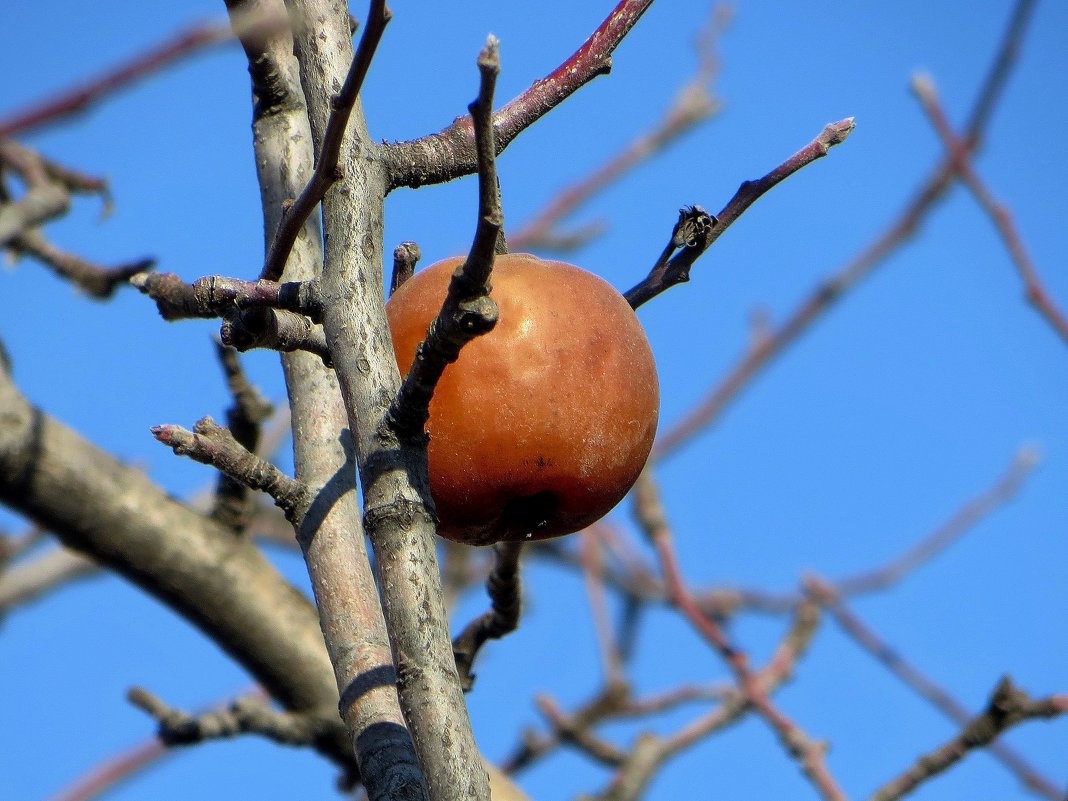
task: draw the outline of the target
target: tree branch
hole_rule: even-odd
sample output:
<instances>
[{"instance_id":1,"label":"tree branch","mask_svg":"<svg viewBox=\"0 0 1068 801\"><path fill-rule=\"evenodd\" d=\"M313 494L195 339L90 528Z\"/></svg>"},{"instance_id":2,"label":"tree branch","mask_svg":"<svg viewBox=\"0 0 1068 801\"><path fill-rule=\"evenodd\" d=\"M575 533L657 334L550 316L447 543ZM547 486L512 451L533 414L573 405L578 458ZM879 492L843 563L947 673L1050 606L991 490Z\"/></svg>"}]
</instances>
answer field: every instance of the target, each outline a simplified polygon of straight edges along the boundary
<instances>
[{"instance_id":1,"label":"tree branch","mask_svg":"<svg viewBox=\"0 0 1068 801\"><path fill-rule=\"evenodd\" d=\"M966 707L907 660L847 606L839 590L836 586L815 574L805 580L805 591L811 599L829 612L841 629L883 666L949 718L962 726L967 724L971 716ZM1064 801L1064 791L1053 783L1006 743L998 741L990 743L988 751L1007 768L1016 775L1023 785L1053 801Z\"/></svg>"},{"instance_id":2,"label":"tree branch","mask_svg":"<svg viewBox=\"0 0 1068 801\"><path fill-rule=\"evenodd\" d=\"M339 157L346 128L375 51L392 15L384 0L370 2L370 10L359 45L340 91L330 99L331 111L327 125L319 145L314 171L307 185L294 202L284 207L282 218L267 253L260 277L269 280L277 280L281 275L297 237L314 208L320 203L329 188L341 177L339 171Z\"/></svg>"},{"instance_id":3,"label":"tree branch","mask_svg":"<svg viewBox=\"0 0 1068 801\"><path fill-rule=\"evenodd\" d=\"M1008 208L998 201L973 167L968 142L955 133L939 101L933 81L925 76L916 76L913 81L913 88L953 162L953 167L981 207L990 217L999 233L1024 284L1027 299L1064 341L1068 344L1068 320L1049 294L1025 246Z\"/></svg>"},{"instance_id":4,"label":"tree branch","mask_svg":"<svg viewBox=\"0 0 1068 801\"><path fill-rule=\"evenodd\" d=\"M472 668L478 652L488 639L498 639L517 629L521 608L521 587L519 573L519 559L523 543L506 542L497 544L494 548L495 564L486 582L486 588L491 600L491 608L468 624L460 635L453 640L453 650L461 683L466 692L472 688L475 678Z\"/></svg>"},{"instance_id":5,"label":"tree branch","mask_svg":"<svg viewBox=\"0 0 1068 801\"><path fill-rule=\"evenodd\" d=\"M636 508L639 522L655 548L660 559L670 600L680 609L693 626L719 653L734 673L747 702L762 716L777 734L784 748L799 764L803 771L822 796L829 801L845 801L845 796L827 767L825 760L825 746L813 739L774 705L758 676L750 669L748 656L733 646L718 623L702 613L682 578L673 547L671 534L659 497L659 492L647 468L636 484Z\"/></svg>"},{"instance_id":6,"label":"tree branch","mask_svg":"<svg viewBox=\"0 0 1068 801\"><path fill-rule=\"evenodd\" d=\"M410 440L425 449L425 427L434 390L446 367L457 359L463 346L475 338L492 330L498 319L497 303L490 297L489 277L493 266L497 242L503 223L495 164L494 133L492 123L493 94L499 67L498 42L491 35L477 60L481 76L479 96L469 107L474 121L479 165L479 208L475 235L467 258L453 275L442 307L419 346L411 369L403 382L389 413L389 423L401 439Z\"/></svg>"},{"instance_id":7,"label":"tree branch","mask_svg":"<svg viewBox=\"0 0 1068 801\"><path fill-rule=\"evenodd\" d=\"M293 422L294 465L297 479L309 488L313 502L295 528L318 607L321 629L333 668L334 685L340 696L339 710L348 734L349 753L354 755L369 799L377 801L408 789L415 798L422 794L421 774L398 701L393 660L359 516L354 447L336 376L316 357L296 351L282 356ZM330 83L316 84L316 110L307 107L292 38L288 33L266 39L243 39L253 79L255 148L267 250L281 221L283 203L307 185L313 169L312 132L308 119L327 107ZM284 280L309 282L319 279L324 259L318 226L309 221L285 263ZM244 7L259 0L230 2L231 12L241 14ZM280 0L270 0L280 14L287 14ZM342 42L349 41L347 17L345 23Z\"/></svg>"},{"instance_id":8,"label":"tree branch","mask_svg":"<svg viewBox=\"0 0 1068 801\"><path fill-rule=\"evenodd\" d=\"M502 152L515 137L595 77L610 71L612 53L652 3L652 0L621 0L580 48L552 72L496 112L494 119L497 153ZM462 116L440 132L418 139L387 146L383 153L388 165L388 191L403 186L414 187L443 182L476 172L477 166L472 118Z\"/></svg>"},{"instance_id":9,"label":"tree branch","mask_svg":"<svg viewBox=\"0 0 1068 801\"><path fill-rule=\"evenodd\" d=\"M344 176L322 200L326 250L322 279L324 326L348 416L364 497L364 527L374 546L382 605L396 666L401 705L422 770L429 801L488 799L488 785L455 669L434 546L425 450L403 443L387 424L387 411L401 384L385 316L382 233L386 177L382 163L366 157L370 139L358 103L353 112L342 149ZM327 89L345 73L351 53L347 16L330 0L292 0L300 19L315 26L297 25L296 50L316 149L321 149L332 103ZM416 769L406 777L412 794L419 793L420 777Z\"/></svg>"},{"instance_id":10,"label":"tree branch","mask_svg":"<svg viewBox=\"0 0 1068 801\"><path fill-rule=\"evenodd\" d=\"M257 734L284 745L313 745L320 740L335 736L341 725L331 708L294 713L274 711L260 692L237 699L225 708L194 715L172 707L144 688L135 687L128 690L128 700L157 720L159 724L158 736L165 745L189 745L215 739L228 738L244 734Z\"/></svg>"},{"instance_id":11,"label":"tree branch","mask_svg":"<svg viewBox=\"0 0 1068 801\"><path fill-rule=\"evenodd\" d=\"M244 666L287 708L294 711L331 707L337 700L315 612L301 593L283 579L251 541L231 536L223 527L172 498L137 469L128 467L29 404L4 372L0 370L0 405L5 421L0 427L0 501L54 532L67 546L118 572L195 624ZM343 738L324 745L330 758L346 763L348 747Z\"/></svg>"},{"instance_id":12,"label":"tree branch","mask_svg":"<svg viewBox=\"0 0 1068 801\"><path fill-rule=\"evenodd\" d=\"M1020 723L1037 718L1051 718L1068 712L1068 693L1037 700L1033 700L1023 691L1015 687L1008 677L1003 677L995 688L985 711L969 721L958 735L943 745L920 757L913 766L878 790L870 797L870 801L895 801L964 758L969 751L989 745L1004 731Z\"/></svg>"},{"instance_id":13,"label":"tree branch","mask_svg":"<svg viewBox=\"0 0 1068 801\"><path fill-rule=\"evenodd\" d=\"M713 6L710 19L697 40L698 69L678 91L672 103L652 128L639 134L616 154L586 176L560 191L549 203L509 237L512 249L519 251L534 249L568 250L579 246L598 234L603 228L602 224L593 222L576 231L560 233L556 228L562 220L643 162L664 150L683 135L717 112L721 105L708 88L719 69L719 60L715 53L714 44L730 16L729 8L718 3Z\"/></svg>"},{"instance_id":14,"label":"tree branch","mask_svg":"<svg viewBox=\"0 0 1068 801\"><path fill-rule=\"evenodd\" d=\"M851 117L827 124L814 140L760 179L743 182L735 194L718 215L709 215L698 207L683 209L668 245L645 279L624 295L635 309L672 286L689 280L689 273L694 261L704 253L726 229L758 199L773 187L805 166L825 156L831 148L845 141L856 125Z\"/></svg>"},{"instance_id":15,"label":"tree branch","mask_svg":"<svg viewBox=\"0 0 1068 801\"><path fill-rule=\"evenodd\" d=\"M712 389L702 402L658 438L651 458L655 461L667 456L715 420L759 372L797 340L841 298L917 232L921 224L952 183L954 176L951 159L946 158L937 163L905 206L880 235L832 276L818 285L797 307L782 324L746 353ZM965 138L973 152L978 149L987 124L1001 94L1035 4L1035 0L1019 0L980 89L966 128Z\"/></svg>"}]
</instances>

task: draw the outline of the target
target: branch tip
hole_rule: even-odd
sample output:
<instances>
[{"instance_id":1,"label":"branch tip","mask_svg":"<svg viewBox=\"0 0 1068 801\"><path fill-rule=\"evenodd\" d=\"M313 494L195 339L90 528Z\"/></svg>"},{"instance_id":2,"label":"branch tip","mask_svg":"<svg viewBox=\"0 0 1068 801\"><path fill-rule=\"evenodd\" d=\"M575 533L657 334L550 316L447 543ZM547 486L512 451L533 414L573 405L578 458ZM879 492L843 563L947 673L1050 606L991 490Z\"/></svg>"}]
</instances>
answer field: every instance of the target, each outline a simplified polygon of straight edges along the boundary
<instances>
[{"instance_id":1,"label":"branch tip","mask_svg":"<svg viewBox=\"0 0 1068 801\"><path fill-rule=\"evenodd\" d=\"M481 51L477 60L478 67L483 70L491 70L495 72L499 71L500 65L499 50L500 52L500 41L494 34L490 33L487 37L486 42Z\"/></svg>"}]
</instances>

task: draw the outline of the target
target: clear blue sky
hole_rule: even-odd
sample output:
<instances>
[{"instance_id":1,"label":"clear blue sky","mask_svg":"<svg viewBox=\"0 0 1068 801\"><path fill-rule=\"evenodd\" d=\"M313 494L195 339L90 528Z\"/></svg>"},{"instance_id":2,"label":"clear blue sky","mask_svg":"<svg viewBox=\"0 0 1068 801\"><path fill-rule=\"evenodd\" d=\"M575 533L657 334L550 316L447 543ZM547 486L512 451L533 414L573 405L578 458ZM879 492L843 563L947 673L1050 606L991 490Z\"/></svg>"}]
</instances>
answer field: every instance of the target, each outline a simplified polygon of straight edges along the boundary
<instances>
[{"instance_id":1,"label":"clear blue sky","mask_svg":"<svg viewBox=\"0 0 1068 801\"><path fill-rule=\"evenodd\" d=\"M659 474L687 576L695 584L791 589L808 570L836 577L877 565L916 541L997 476L1023 443L1040 447L1043 461L1019 495L960 543L886 593L861 599L854 608L896 648L976 710L1003 672L1035 695L1068 690L1067 645L1068 349L1028 305L1004 247L969 195L956 188L918 235L753 383L719 423L661 466ZM742 1L720 44L722 113L609 190L570 221L606 220L608 234L571 257L624 290L640 278L662 247L679 206L696 203L717 211L744 179L758 177L809 140L828 122L854 114L858 127L848 142L762 199L699 261L690 284L673 289L641 311L658 360L663 392L662 428L698 401L746 347L751 312L765 308L774 323L886 225L942 150L907 86L915 70L931 73L955 124L968 109L1008 15L1010 2L793 3ZM25 140L68 165L110 178L117 209L102 223L95 199L78 199L69 217L47 227L55 242L107 263L148 255L188 279L212 273L253 276L261 258L261 222L250 147L248 79L241 49L231 45L202 54L106 102L86 116ZM152 733L151 721L124 701L126 687L143 684L177 706L198 707L246 687L249 678L200 633L116 578L72 586L4 619L0 640L0 798L42 800L94 765ZM148 300L126 291L106 305L87 300L31 262L0 274L0 332L28 397L183 497L211 482L209 469L175 457L151 439L149 426L219 414L228 403L213 356L210 322L163 323ZM380 139L406 139L440 128L463 112L476 91L475 57L488 31L503 42L499 98L508 100L567 56L603 18L609 0L514 5L465 1L444 6L399 3L364 91L371 132ZM507 220L519 224L564 186L650 125L695 67L689 33L706 19L706 4L659 1L616 54L612 76L599 78L513 144L500 161ZM1068 5L1042 0L977 167L1009 207L1052 294L1068 307L1068 176L1062 151L1068 139ZM956 730L827 622L780 705L814 736L832 743L828 764L852 798L862 798ZM545 691L567 706L587 697L601 679L582 580L550 565L529 569L527 615L519 632L484 652L471 705L480 744L491 759L510 752L521 726L541 724L530 698ZM222 18L222 3L14 3L0 10L7 45L0 52L0 116L113 64L195 21ZM184 750L112 795L114 799L332 798L334 769L313 755L249 738ZM654 783L649 799L816 797L764 724L750 719L673 762ZM471 241L476 185L462 181L390 197L386 247L414 238L430 260L460 252ZM671 613L655 612L642 628L633 680L640 693L727 678L723 664ZM916 794L925 801L1030 797L989 755L977 755ZM521 776L535 799L562 799L603 787L608 774L567 751ZM1068 720L1024 725L1007 738L1061 787L1068 785ZM784 627L782 620L749 615L732 627L738 643L765 658ZM261 352L245 361L270 398L285 397L276 358ZM665 733L700 713L692 706L656 724ZM277 555L285 574L306 584L298 557ZM462 604L458 624L483 607L478 592ZM0 513L0 524L18 531L19 521ZM626 503L613 516L629 526ZM614 728L625 744L635 729Z\"/></svg>"}]
</instances>

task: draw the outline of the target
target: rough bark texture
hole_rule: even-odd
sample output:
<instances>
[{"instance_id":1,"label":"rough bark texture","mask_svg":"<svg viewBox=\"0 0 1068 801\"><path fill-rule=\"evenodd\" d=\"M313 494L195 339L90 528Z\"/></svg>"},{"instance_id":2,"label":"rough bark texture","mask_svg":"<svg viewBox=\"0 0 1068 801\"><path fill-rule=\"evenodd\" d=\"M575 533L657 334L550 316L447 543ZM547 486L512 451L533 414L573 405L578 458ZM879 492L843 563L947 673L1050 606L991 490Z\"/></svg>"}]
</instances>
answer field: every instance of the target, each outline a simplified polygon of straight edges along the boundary
<instances>
[{"instance_id":1,"label":"rough bark texture","mask_svg":"<svg viewBox=\"0 0 1068 801\"><path fill-rule=\"evenodd\" d=\"M369 799L422 797L422 779L412 743L400 711L392 655L365 546L356 494L356 467L347 417L335 376L313 354L295 353L282 356L292 413L296 476L309 487L312 503L298 524L297 536L306 560L341 701L340 708ZM260 48L247 46L255 93L254 142L268 247L280 222L283 201L299 194L311 175L313 166L312 139L291 38L288 33L274 37ZM315 224L307 224L297 239L283 275L286 281L318 278L322 264L322 247ZM274 6L285 12L280 0Z\"/></svg>"},{"instance_id":2,"label":"rough bark texture","mask_svg":"<svg viewBox=\"0 0 1068 801\"><path fill-rule=\"evenodd\" d=\"M288 709L315 710L332 707L337 696L314 609L301 593L285 581L252 542L233 533L166 494L139 470L125 465L30 404L13 384L6 372L0 371L0 500L56 534L67 545L118 572L192 621L247 669ZM343 760L348 746L343 740L326 744L333 757Z\"/></svg>"},{"instance_id":3,"label":"rough bark texture","mask_svg":"<svg viewBox=\"0 0 1068 801\"><path fill-rule=\"evenodd\" d=\"M353 434L363 489L366 527L376 551L382 601L398 672L401 703L422 767L430 799L488 799L487 779L473 736L452 653L433 539L434 530L427 485L425 448L402 446L384 421L400 381L384 312L383 267L383 221L386 172L368 135L360 107L354 109L343 149L342 177L322 201L326 251L323 281L324 323ZM297 54L315 141L320 142L331 109L331 95L339 89L353 56L345 4L319 0L292 3L298 13Z\"/></svg>"}]
</instances>

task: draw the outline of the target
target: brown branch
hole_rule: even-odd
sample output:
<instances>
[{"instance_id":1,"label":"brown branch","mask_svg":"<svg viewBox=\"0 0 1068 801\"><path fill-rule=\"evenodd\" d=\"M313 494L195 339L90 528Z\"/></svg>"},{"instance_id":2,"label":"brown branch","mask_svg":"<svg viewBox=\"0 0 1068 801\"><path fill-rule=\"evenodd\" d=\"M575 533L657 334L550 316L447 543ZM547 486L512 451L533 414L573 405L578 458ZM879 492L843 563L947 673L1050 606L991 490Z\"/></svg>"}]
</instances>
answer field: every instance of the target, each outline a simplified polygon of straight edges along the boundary
<instances>
[{"instance_id":1,"label":"brown branch","mask_svg":"<svg viewBox=\"0 0 1068 801\"><path fill-rule=\"evenodd\" d=\"M955 133L939 100L933 81L928 76L917 76L913 78L912 87L948 152L955 170L997 229L1024 284L1027 299L1064 341L1068 344L1068 320L1049 294L1025 246L1009 209L996 198L975 169L970 156L970 148L966 140Z\"/></svg>"},{"instance_id":2,"label":"brown branch","mask_svg":"<svg viewBox=\"0 0 1068 801\"><path fill-rule=\"evenodd\" d=\"M116 572L172 608L225 648L290 712L332 707L338 699L315 611L303 595L284 579L251 541L226 535L227 530L170 496L138 470L123 464L28 402L0 370L0 408L5 409L5 425L0 426L0 501L56 534L62 542ZM352 758L344 736L322 745L324 753L343 765Z\"/></svg>"},{"instance_id":3,"label":"brown branch","mask_svg":"<svg viewBox=\"0 0 1068 801\"><path fill-rule=\"evenodd\" d=\"M667 247L646 278L624 295L635 309L674 285L688 281L692 265L716 240L734 222L758 199L769 190L802 168L827 155L831 148L845 141L855 127L854 121L851 117L827 124L814 140L760 179L743 182L734 195L718 215L708 215L698 207L683 210ZM696 231L688 236L686 225L697 223ZM675 249L680 251L671 257Z\"/></svg>"},{"instance_id":4,"label":"brown branch","mask_svg":"<svg viewBox=\"0 0 1068 801\"><path fill-rule=\"evenodd\" d=\"M487 801L490 790L453 659L436 552L425 456L416 444L402 441L387 423L387 413L401 383L385 317L382 230L386 179L384 163L368 156L371 139L362 110L356 103L343 146L344 182L324 197L322 207L324 258L322 262L323 320L348 421L331 432L336 439L342 429L358 469L363 496L363 528L374 547L378 588L351 587L351 596L367 596L384 619L393 656L387 674L394 681L404 715L400 726L390 725L388 731L406 736L405 750L368 751L369 765L382 783L367 790L374 800L403 792L437 801ZM306 24L298 24L294 43L315 149L320 149L330 111L329 86L343 79L352 57L347 15L333 0L291 0L289 5ZM380 642L364 643L368 635L357 629L335 644L347 646L345 651L330 650L337 661L354 661ZM364 701L368 677L358 676L344 696L346 715L352 701ZM365 720L353 705L350 727ZM322 535L309 529L309 545L314 548ZM333 585L322 585L323 595L338 594ZM369 736L386 730L385 726L373 726Z\"/></svg>"},{"instance_id":5,"label":"brown branch","mask_svg":"<svg viewBox=\"0 0 1068 801\"><path fill-rule=\"evenodd\" d=\"M115 756L101 762L69 785L50 797L47 801L90 801L114 788L124 781L132 778L141 771L172 753L157 736L151 738Z\"/></svg>"},{"instance_id":6,"label":"brown branch","mask_svg":"<svg viewBox=\"0 0 1068 801\"><path fill-rule=\"evenodd\" d=\"M707 426L716 421L725 409L763 368L795 342L840 299L915 234L937 201L944 196L954 177L952 162L949 158L940 161L925 178L921 186L885 230L835 274L818 285L777 329L743 355L697 406L663 434L654 445L652 459L657 460L669 455ZM1035 4L1033 0L1019 0L974 104L966 130L965 139L973 152L980 145L985 128L1001 94Z\"/></svg>"},{"instance_id":7,"label":"brown branch","mask_svg":"<svg viewBox=\"0 0 1068 801\"><path fill-rule=\"evenodd\" d=\"M603 230L603 224L593 223L568 233L560 233L556 229L561 221L637 166L665 149L672 143L718 110L719 104L708 88L719 68L719 61L714 50L714 44L730 16L728 8L718 4L713 7L711 17L698 41L698 70L680 89L671 105L650 130L641 133L616 154L588 175L557 193L549 203L509 237L514 250L542 249L565 250L584 244Z\"/></svg>"},{"instance_id":8,"label":"brown branch","mask_svg":"<svg viewBox=\"0 0 1068 801\"><path fill-rule=\"evenodd\" d=\"M736 722L752 708L750 698L738 686L717 690L715 696L724 702L667 736L640 735L632 747L617 764L620 768L605 790L592 798L616 801L637 801L657 771L670 760L711 735ZM791 677L796 662L806 651L818 623L819 607L811 601L797 606L792 624L770 660L756 675L756 680L766 693L771 693ZM608 717L624 716L628 707L633 708L640 702L624 700ZM530 746L551 744L530 740ZM579 743L573 737L570 742Z\"/></svg>"},{"instance_id":9,"label":"brown branch","mask_svg":"<svg viewBox=\"0 0 1068 801\"><path fill-rule=\"evenodd\" d=\"M99 299L108 299L118 287L126 285L133 276L151 270L155 263L155 259L144 259L109 267L99 265L53 244L38 230L24 230L9 244L14 251L31 257L51 268L59 275L69 280L90 296Z\"/></svg>"},{"instance_id":10,"label":"brown branch","mask_svg":"<svg viewBox=\"0 0 1068 801\"><path fill-rule=\"evenodd\" d=\"M717 651L732 670L747 701L768 723L778 736L784 748L799 764L805 774L824 798L830 801L844 801L845 796L827 767L825 760L825 746L813 739L774 705L759 678L750 668L747 655L733 646L719 624L701 611L682 577L673 545L671 532L659 497L659 492L647 467L636 485L636 513L640 524L656 550L662 567L669 598L693 626Z\"/></svg>"},{"instance_id":11,"label":"brown branch","mask_svg":"<svg viewBox=\"0 0 1068 801\"><path fill-rule=\"evenodd\" d=\"M602 558L602 544L599 536L600 529L594 525L580 535L580 555L582 560L583 574L606 684L622 683L624 681L623 660L609 614L604 579L604 567Z\"/></svg>"},{"instance_id":12,"label":"brown branch","mask_svg":"<svg viewBox=\"0 0 1068 801\"><path fill-rule=\"evenodd\" d=\"M267 253L260 275L261 279L276 281L281 275L298 236L315 207L319 204L332 185L341 177L339 171L339 157L348 122L375 52L392 14L384 0L372 0L368 17L357 49L341 89L331 100L331 113L319 147L315 169L307 185L296 200L284 208L282 218Z\"/></svg>"},{"instance_id":13,"label":"brown branch","mask_svg":"<svg viewBox=\"0 0 1068 801\"><path fill-rule=\"evenodd\" d=\"M16 171L25 183L26 189L19 199L11 199L6 189L0 185L0 247L6 246L20 235L47 221L65 213L70 208L70 192L66 187L48 176L43 159L35 152L11 140L0 139L0 166Z\"/></svg>"},{"instance_id":14,"label":"brown branch","mask_svg":"<svg viewBox=\"0 0 1068 801\"><path fill-rule=\"evenodd\" d=\"M327 367L332 366L332 359L322 326L315 324L305 316L291 312L267 308L250 308L227 315L219 331L223 343L241 352L256 348L264 348L286 353L303 351L317 355Z\"/></svg>"},{"instance_id":15,"label":"brown branch","mask_svg":"<svg viewBox=\"0 0 1068 801\"><path fill-rule=\"evenodd\" d=\"M981 521L1011 500L1034 471L1040 457L1032 447L1022 447L1005 470L988 486L953 511L947 519L909 548L884 564L835 580L832 586L841 597L848 597L887 589L935 557L977 526ZM742 608L773 614L786 613L795 607L806 594L805 590L777 594L749 588L707 590L696 595L705 613L720 617L727 616Z\"/></svg>"},{"instance_id":16,"label":"brown branch","mask_svg":"<svg viewBox=\"0 0 1068 801\"><path fill-rule=\"evenodd\" d=\"M171 448L178 455L188 456L199 462L213 466L248 487L268 493L292 520L299 520L304 515L311 500L306 487L300 482L287 476L278 468L244 448L227 429L219 425L208 416L195 423L193 432L176 425L153 426L152 432L156 439Z\"/></svg>"},{"instance_id":17,"label":"brown branch","mask_svg":"<svg viewBox=\"0 0 1068 801\"><path fill-rule=\"evenodd\" d=\"M146 689L135 686L128 691L128 700L157 720L159 724L158 738L166 745L189 745L215 739L229 738L244 734L258 734L279 743L289 745L313 745L319 741L336 735L342 724L332 709L307 711L299 713L281 712L272 709L261 691L235 700L227 708L194 715L170 706Z\"/></svg>"},{"instance_id":18,"label":"brown branch","mask_svg":"<svg viewBox=\"0 0 1068 801\"><path fill-rule=\"evenodd\" d=\"M393 252L393 268L391 276L390 296L414 274L415 267L421 257L421 252L416 242L409 241L401 243Z\"/></svg>"},{"instance_id":19,"label":"brown branch","mask_svg":"<svg viewBox=\"0 0 1068 801\"><path fill-rule=\"evenodd\" d=\"M273 407L249 380L242 367L236 351L216 341L216 353L223 368L233 404L227 411L227 427L237 443L251 453L258 452L262 424L273 413ZM246 532L251 518L254 501L247 485L222 472L219 478L214 496L211 516L225 526L238 533Z\"/></svg>"},{"instance_id":20,"label":"brown branch","mask_svg":"<svg viewBox=\"0 0 1068 801\"><path fill-rule=\"evenodd\" d=\"M612 53L652 3L652 0L621 0L581 47L551 73L538 81L494 114L497 153L502 152L515 137L595 77L609 72ZM422 138L388 146L383 154L389 164L388 190L403 186L413 187L443 182L476 172L478 165L475 150L472 117L461 117L440 132Z\"/></svg>"},{"instance_id":21,"label":"brown branch","mask_svg":"<svg viewBox=\"0 0 1068 801\"><path fill-rule=\"evenodd\" d=\"M15 608L31 601L59 586L64 586L74 580L98 573L100 568L91 560L69 549L58 547L47 551L39 556L28 557L14 564L0 566L0 617Z\"/></svg>"},{"instance_id":22,"label":"brown branch","mask_svg":"<svg viewBox=\"0 0 1068 801\"><path fill-rule=\"evenodd\" d=\"M519 569L522 543L506 542L494 546L495 564L487 579L486 589L491 601L491 608L468 624L462 632L453 641L453 651L461 683L465 691L471 690L476 676L472 670L475 658L487 639L498 639L515 630L518 626L522 602Z\"/></svg>"},{"instance_id":23,"label":"brown branch","mask_svg":"<svg viewBox=\"0 0 1068 801\"><path fill-rule=\"evenodd\" d=\"M1023 722L1038 718L1051 718L1068 712L1068 693L1032 700L1027 693L1015 687L1008 677L1003 677L997 685L984 712L969 720L958 735L938 748L919 757L913 766L878 790L870 797L870 801L895 801L963 759L972 750L988 746L1004 731Z\"/></svg>"},{"instance_id":24,"label":"brown branch","mask_svg":"<svg viewBox=\"0 0 1068 801\"><path fill-rule=\"evenodd\" d=\"M491 36L480 54L478 62L481 78L478 98L469 107L474 124L478 157L479 205L475 235L467 259L453 274L442 307L428 329L426 338L418 347L413 364L390 408L388 422L401 439L420 443L425 448L425 427L434 390L446 367L457 359L463 346L475 338L492 330L498 320L498 306L489 294L489 279L503 222L497 178L492 113L493 95L499 67L499 42Z\"/></svg>"},{"instance_id":25,"label":"brown branch","mask_svg":"<svg viewBox=\"0 0 1068 801\"><path fill-rule=\"evenodd\" d=\"M923 697L950 719L963 726L967 724L972 715L964 705L909 662L847 606L835 585L813 574L805 580L805 590L809 597L830 613L842 630L879 662L908 686ZM988 749L992 755L1004 764L1027 787L1053 801L1064 801L1063 791L1055 785L1006 743L992 742Z\"/></svg>"},{"instance_id":26,"label":"brown branch","mask_svg":"<svg viewBox=\"0 0 1068 801\"><path fill-rule=\"evenodd\" d=\"M296 475L315 499L295 530L318 607L320 642L326 641L339 713L345 724L348 757L355 756L363 786L372 801L414 790L413 797L421 795L422 778L396 693L396 675L374 575L370 566L358 507L354 440L334 372L325 368L320 359L300 351L282 355L292 420L293 459ZM265 40L256 37L242 38L253 80L254 140L266 244L273 240L286 198L293 198L306 186L312 174L314 133L310 120L329 117L329 92L341 82L351 61L351 33L347 15L331 16L337 7L306 10L293 6L298 20L322 20L321 30L308 32L315 39L298 41L286 30ZM308 224L291 251L282 278L314 282L323 268L322 242L317 225ZM320 44L339 57L336 62L319 62L305 50ZM229 0L231 13L240 15L245 7L260 8L263 0ZM295 48L307 60L306 84L303 88ZM282 0L272 0L270 6L286 17ZM352 124L359 125L358 110Z\"/></svg>"},{"instance_id":27,"label":"brown branch","mask_svg":"<svg viewBox=\"0 0 1068 801\"><path fill-rule=\"evenodd\" d=\"M223 316L237 308L267 307L295 312L317 320L321 312L321 297L317 281L302 281L280 282L265 280L249 281L217 275L199 278L189 285L174 273L140 273L130 277L131 284L156 302L160 316L169 321L187 318L209 318Z\"/></svg>"},{"instance_id":28,"label":"brown branch","mask_svg":"<svg viewBox=\"0 0 1068 801\"><path fill-rule=\"evenodd\" d=\"M989 515L1013 498L1038 464L1039 456L1033 448L1025 447L1019 451L1003 474L991 485L965 503L937 528L911 548L883 566L844 578L836 582L838 592L844 596L877 591L891 586L947 548Z\"/></svg>"},{"instance_id":29,"label":"brown branch","mask_svg":"<svg viewBox=\"0 0 1068 801\"><path fill-rule=\"evenodd\" d=\"M1038 463L1038 453L1030 447L1023 447L1001 474L989 485L952 512L947 519L909 548L886 563L836 580L833 587L844 597L879 591L893 585L937 555L974 528L977 524L1013 498ZM665 586L642 556L629 547L624 539L616 534L604 537L616 559L600 567L603 581L637 604L667 602ZM742 609L771 614L786 614L793 610L805 595L804 590L778 593L752 588L713 587L691 590L695 601L704 614L716 619L726 618ZM559 542L548 541L531 544L531 556L551 559L581 570L586 570L583 554ZM599 525L605 535L603 520Z\"/></svg>"}]
</instances>

